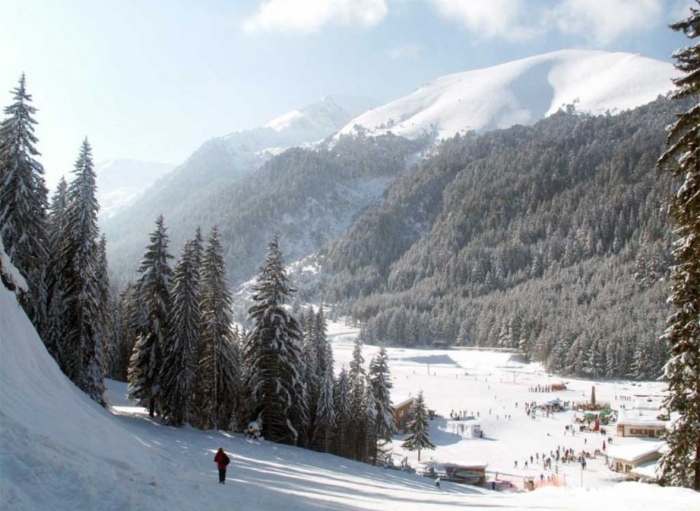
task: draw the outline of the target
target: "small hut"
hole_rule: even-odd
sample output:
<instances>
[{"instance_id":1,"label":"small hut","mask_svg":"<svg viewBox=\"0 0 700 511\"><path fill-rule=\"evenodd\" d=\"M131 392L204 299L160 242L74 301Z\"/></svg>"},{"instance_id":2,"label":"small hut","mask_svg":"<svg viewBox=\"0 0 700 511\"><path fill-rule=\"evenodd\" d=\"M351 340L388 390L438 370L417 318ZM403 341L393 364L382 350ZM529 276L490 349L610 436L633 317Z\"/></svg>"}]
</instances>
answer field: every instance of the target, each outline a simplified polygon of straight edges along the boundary
<instances>
[{"instance_id":1,"label":"small hut","mask_svg":"<svg viewBox=\"0 0 700 511\"><path fill-rule=\"evenodd\" d=\"M665 444L656 442L632 444L621 446L611 446L608 451L611 469L619 473L629 474L635 469L651 462L656 462L661 456L661 450Z\"/></svg>"},{"instance_id":2,"label":"small hut","mask_svg":"<svg viewBox=\"0 0 700 511\"><path fill-rule=\"evenodd\" d=\"M402 433L406 432L409 423L412 418L412 409L415 399L414 397L411 397L393 406L394 420L397 431Z\"/></svg>"}]
</instances>

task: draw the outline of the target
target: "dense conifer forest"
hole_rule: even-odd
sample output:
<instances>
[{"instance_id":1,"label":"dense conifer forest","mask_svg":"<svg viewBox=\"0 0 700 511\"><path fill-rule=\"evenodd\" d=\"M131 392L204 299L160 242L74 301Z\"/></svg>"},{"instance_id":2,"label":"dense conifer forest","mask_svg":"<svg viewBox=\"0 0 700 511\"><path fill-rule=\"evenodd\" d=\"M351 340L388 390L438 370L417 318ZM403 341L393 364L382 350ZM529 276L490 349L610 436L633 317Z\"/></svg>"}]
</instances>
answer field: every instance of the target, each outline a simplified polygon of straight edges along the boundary
<instances>
[{"instance_id":1,"label":"dense conifer forest","mask_svg":"<svg viewBox=\"0 0 700 511\"><path fill-rule=\"evenodd\" d=\"M653 103L619 115L583 116L572 111L559 113L531 127L519 126L483 135L458 136L441 144L432 155L390 184L382 204L363 213L344 237L321 250L322 266L334 276L325 291L327 301L345 304L342 310L363 327L364 341L416 346L435 344L513 348L558 373L596 378L658 378L668 353L665 343L659 340L670 308L666 305L668 268L671 261L667 201L677 187L670 176L657 172L654 166L664 147L665 128L684 105L661 97Z\"/></svg>"}]
</instances>

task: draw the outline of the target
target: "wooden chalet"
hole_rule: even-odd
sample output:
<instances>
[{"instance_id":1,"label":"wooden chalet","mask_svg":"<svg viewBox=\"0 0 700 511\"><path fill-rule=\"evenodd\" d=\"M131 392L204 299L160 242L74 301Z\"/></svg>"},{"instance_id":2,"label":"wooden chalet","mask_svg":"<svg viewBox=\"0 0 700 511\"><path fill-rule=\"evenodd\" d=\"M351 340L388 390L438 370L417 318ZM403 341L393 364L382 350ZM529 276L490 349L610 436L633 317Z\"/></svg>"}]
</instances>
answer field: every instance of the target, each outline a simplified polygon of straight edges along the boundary
<instances>
[{"instance_id":1,"label":"wooden chalet","mask_svg":"<svg viewBox=\"0 0 700 511\"><path fill-rule=\"evenodd\" d=\"M397 432L404 433L407 431L408 425L412 417L412 408L415 401L415 397L411 397L393 406L394 416L394 420Z\"/></svg>"}]
</instances>

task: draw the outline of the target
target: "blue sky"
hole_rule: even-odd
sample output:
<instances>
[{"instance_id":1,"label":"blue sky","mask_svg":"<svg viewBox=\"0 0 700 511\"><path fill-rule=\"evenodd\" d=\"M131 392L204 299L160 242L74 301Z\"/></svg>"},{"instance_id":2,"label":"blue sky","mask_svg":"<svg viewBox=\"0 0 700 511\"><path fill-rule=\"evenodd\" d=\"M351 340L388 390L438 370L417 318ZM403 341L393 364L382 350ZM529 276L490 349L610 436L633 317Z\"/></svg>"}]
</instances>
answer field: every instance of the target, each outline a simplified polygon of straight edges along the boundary
<instances>
[{"instance_id":1,"label":"blue sky","mask_svg":"<svg viewBox=\"0 0 700 511\"><path fill-rule=\"evenodd\" d=\"M179 163L208 138L264 124L272 118L332 94L366 95L383 103L409 93L419 85L445 74L479 68L568 47L632 52L669 62L672 52L689 41L666 27L684 16L695 0L169 0L3 0L0 18L0 105L7 106L21 72L25 72L37 112L39 145L50 186L71 171L82 139L88 135L97 161L119 157Z\"/></svg>"}]
</instances>

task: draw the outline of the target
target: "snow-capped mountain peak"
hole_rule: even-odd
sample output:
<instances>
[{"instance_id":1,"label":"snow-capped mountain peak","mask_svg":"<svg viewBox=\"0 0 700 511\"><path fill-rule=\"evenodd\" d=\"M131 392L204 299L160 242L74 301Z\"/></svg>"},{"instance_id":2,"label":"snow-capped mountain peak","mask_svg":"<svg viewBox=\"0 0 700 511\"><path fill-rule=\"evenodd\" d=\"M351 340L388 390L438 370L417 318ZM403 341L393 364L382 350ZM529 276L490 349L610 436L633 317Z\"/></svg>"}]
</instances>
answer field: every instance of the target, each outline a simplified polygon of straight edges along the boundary
<instances>
[{"instance_id":1,"label":"snow-capped mountain peak","mask_svg":"<svg viewBox=\"0 0 700 511\"><path fill-rule=\"evenodd\" d=\"M273 119L262 127L251 130L238 131L222 137L233 149L250 153L277 152L282 149L310 144L321 140L335 133L354 117L375 106L377 102L368 98L344 96L328 96L301 109L294 110Z\"/></svg>"},{"instance_id":2,"label":"snow-capped mountain peak","mask_svg":"<svg viewBox=\"0 0 700 511\"><path fill-rule=\"evenodd\" d=\"M517 124L531 124L569 105L574 105L577 111L595 113L622 111L650 102L660 94L666 94L673 86L670 79L677 74L671 64L633 54L580 50L563 50L502 64L488 68L446 75L420 87L413 93L367 112L352 120L340 131L349 134L358 125L376 134L391 131L396 134L413 138L425 133L434 131L439 139L474 130L478 132L507 127Z\"/></svg>"}]
</instances>

